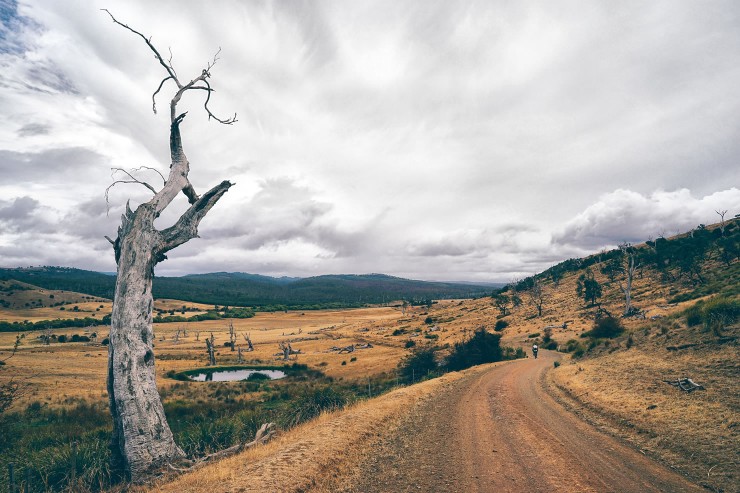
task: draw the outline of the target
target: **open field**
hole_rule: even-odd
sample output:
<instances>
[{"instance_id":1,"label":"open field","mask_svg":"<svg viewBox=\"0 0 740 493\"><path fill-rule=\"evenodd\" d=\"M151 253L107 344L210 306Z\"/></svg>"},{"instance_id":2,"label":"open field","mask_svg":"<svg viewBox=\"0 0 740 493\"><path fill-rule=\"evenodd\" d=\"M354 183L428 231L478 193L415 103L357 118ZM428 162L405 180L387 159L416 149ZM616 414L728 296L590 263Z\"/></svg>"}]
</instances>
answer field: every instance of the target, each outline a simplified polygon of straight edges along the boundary
<instances>
[{"instance_id":1,"label":"open field","mask_svg":"<svg viewBox=\"0 0 740 493\"><path fill-rule=\"evenodd\" d=\"M155 324L158 383L162 389L179 382L164 376L171 371L178 372L207 365L205 338L213 334L218 350L216 357L219 365L237 364L237 352L223 345L229 340L229 323L233 323L237 338L236 344L246 350L245 334L249 335L256 350L242 353L246 362L258 364L280 364L279 343L288 342L302 354L292 356L291 363L296 361L318 369L330 377L341 379L361 379L392 371L406 351L403 346L407 336L390 336L399 325L422 325L424 309L412 308L404 316L400 309L382 307L365 309L261 313L250 319L221 320L194 322ZM81 343L53 343L46 345L40 340L38 331L26 332L19 350L7 363L2 378L19 377L31 384L32 390L18 405L22 406L36 400L53 405L68 403L81 398L96 401L106 396L105 379L107 364L107 348L99 344ZM105 327L56 329L53 333L88 335L97 330L97 340L101 341L108 336ZM0 333L0 351L10 351L17 333ZM369 343L374 346L369 349L358 349L349 354L330 350L335 347Z\"/></svg>"}]
</instances>

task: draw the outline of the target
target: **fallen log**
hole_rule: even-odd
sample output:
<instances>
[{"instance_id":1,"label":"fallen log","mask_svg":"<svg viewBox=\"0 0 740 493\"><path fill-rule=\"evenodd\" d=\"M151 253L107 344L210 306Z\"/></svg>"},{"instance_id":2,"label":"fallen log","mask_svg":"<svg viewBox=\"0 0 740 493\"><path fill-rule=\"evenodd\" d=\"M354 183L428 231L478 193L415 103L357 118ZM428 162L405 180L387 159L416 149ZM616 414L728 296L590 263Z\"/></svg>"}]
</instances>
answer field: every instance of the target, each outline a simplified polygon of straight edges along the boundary
<instances>
[{"instance_id":1,"label":"fallen log","mask_svg":"<svg viewBox=\"0 0 740 493\"><path fill-rule=\"evenodd\" d=\"M185 468L179 468L172 465L168 464L169 469L179 473L191 472L215 460L219 460L236 454L253 447L264 444L275 435L276 431L273 429L274 423L264 423L257 431L254 439L250 442L243 442L228 448L215 452L194 460L186 460L183 462L193 464Z\"/></svg>"}]
</instances>

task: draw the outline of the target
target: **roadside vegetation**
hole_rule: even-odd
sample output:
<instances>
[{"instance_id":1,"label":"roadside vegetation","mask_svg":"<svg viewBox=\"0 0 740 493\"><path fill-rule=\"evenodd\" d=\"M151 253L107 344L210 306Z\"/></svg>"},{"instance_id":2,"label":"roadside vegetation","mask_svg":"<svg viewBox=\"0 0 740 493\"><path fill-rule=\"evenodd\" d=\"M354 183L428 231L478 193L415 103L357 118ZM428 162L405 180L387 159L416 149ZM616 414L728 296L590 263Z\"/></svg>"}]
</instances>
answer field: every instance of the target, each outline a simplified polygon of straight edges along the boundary
<instances>
[{"instance_id":1,"label":"roadside vegetation","mask_svg":"<svg viewBox=\"0 0 740 493\"><path fill-rule=\"evenodd\" d=\"M286 379L273 381L255 379L239 382L201 382L181 381L161 390L165 411L176 441L189 457L196 458L252 439L262 423L274 422L280 430L287 430L313 419L324 412L341 409L357 401L386 392L397 384L392 374L357 382L339 382L303 365L293 365ZM82 399L71 399L62 407L52 407L37 401L32 402L22 410L0 414L0 467L7 472L9 463L15 463L17 483L26 482L26 468L30 479L30 491L60 491L93 492L104 491L119 482L120 478L114 477L109 465L110 457L109 445L112 431L107 401L101 400L94 402ZM8 476L0 474L0 490L8 491Z\"/></svg>"}]
</instances>

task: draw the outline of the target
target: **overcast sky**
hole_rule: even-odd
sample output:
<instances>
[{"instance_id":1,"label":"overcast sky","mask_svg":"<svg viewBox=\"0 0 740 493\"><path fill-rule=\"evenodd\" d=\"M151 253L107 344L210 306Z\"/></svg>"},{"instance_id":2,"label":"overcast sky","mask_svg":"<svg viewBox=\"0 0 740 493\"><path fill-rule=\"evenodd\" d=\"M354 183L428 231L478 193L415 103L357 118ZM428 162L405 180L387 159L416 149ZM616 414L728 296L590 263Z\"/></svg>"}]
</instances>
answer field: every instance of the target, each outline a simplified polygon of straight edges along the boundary
<instances>
[{"instance_id":1,"label":"overcast sky","mask_svg":"<svg viewBox=\"0 0 740 493\"><path fill-rule=\"evenodd\" d=\"M184 1L0 0L0 266L59 265L114 272L113 251L103 235L114 237L127 198L134 207L150 196L143 186L119 185L111 190L107 208L104 194L114 168L154 167L167 174L170 84L158 95L159 114L152 113L151 96L165 74L141 38L115 25L99 8L108 7L119 20L146 34L186 81L198 75L221 47L218 63L212 68L212 111L225 117L237 113L238 123L228 127L209 120L202 110L203 93L189 93L179 107L190 112L181 129L195 187L200 194L226 178L236 183L201 223L200 237L173 251L157 268L157 275L234 271L290 276L377 272L424 280L507 281L626 241L638 242L718 221L717 209L740 213L740 2L729 1L430 1ZM157 225L167 228L188 205L183 195ZM136 176L159 187L162 179L147 170Z\"/></svg>"}]
</instances>

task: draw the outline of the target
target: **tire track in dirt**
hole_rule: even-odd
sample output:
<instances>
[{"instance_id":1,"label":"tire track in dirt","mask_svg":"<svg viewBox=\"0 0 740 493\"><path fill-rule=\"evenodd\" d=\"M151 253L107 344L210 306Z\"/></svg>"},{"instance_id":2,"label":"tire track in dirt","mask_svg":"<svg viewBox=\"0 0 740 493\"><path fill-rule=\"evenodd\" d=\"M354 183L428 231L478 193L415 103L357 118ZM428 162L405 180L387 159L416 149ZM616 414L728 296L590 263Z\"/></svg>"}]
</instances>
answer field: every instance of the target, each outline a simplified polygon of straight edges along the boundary
<instances>
[{"instance_id":1,"label":"tire track in dirt","mask_svg":"<svg viewBox=\"0 0 740 493\"><path fill-rule=\"evenodd\" d=\"M705 490L613 438L600 432L566 411L543 390L543 376L557 358L555 354L542 351L539 360L529 359L494 366L484 373L474 373L456 382L414 409L375 446L372 456L367 457L352 478L347 478L344 492L469 492L473 493L554 491L559 492L699 492Z\"/></svg>"}]
</instances>

